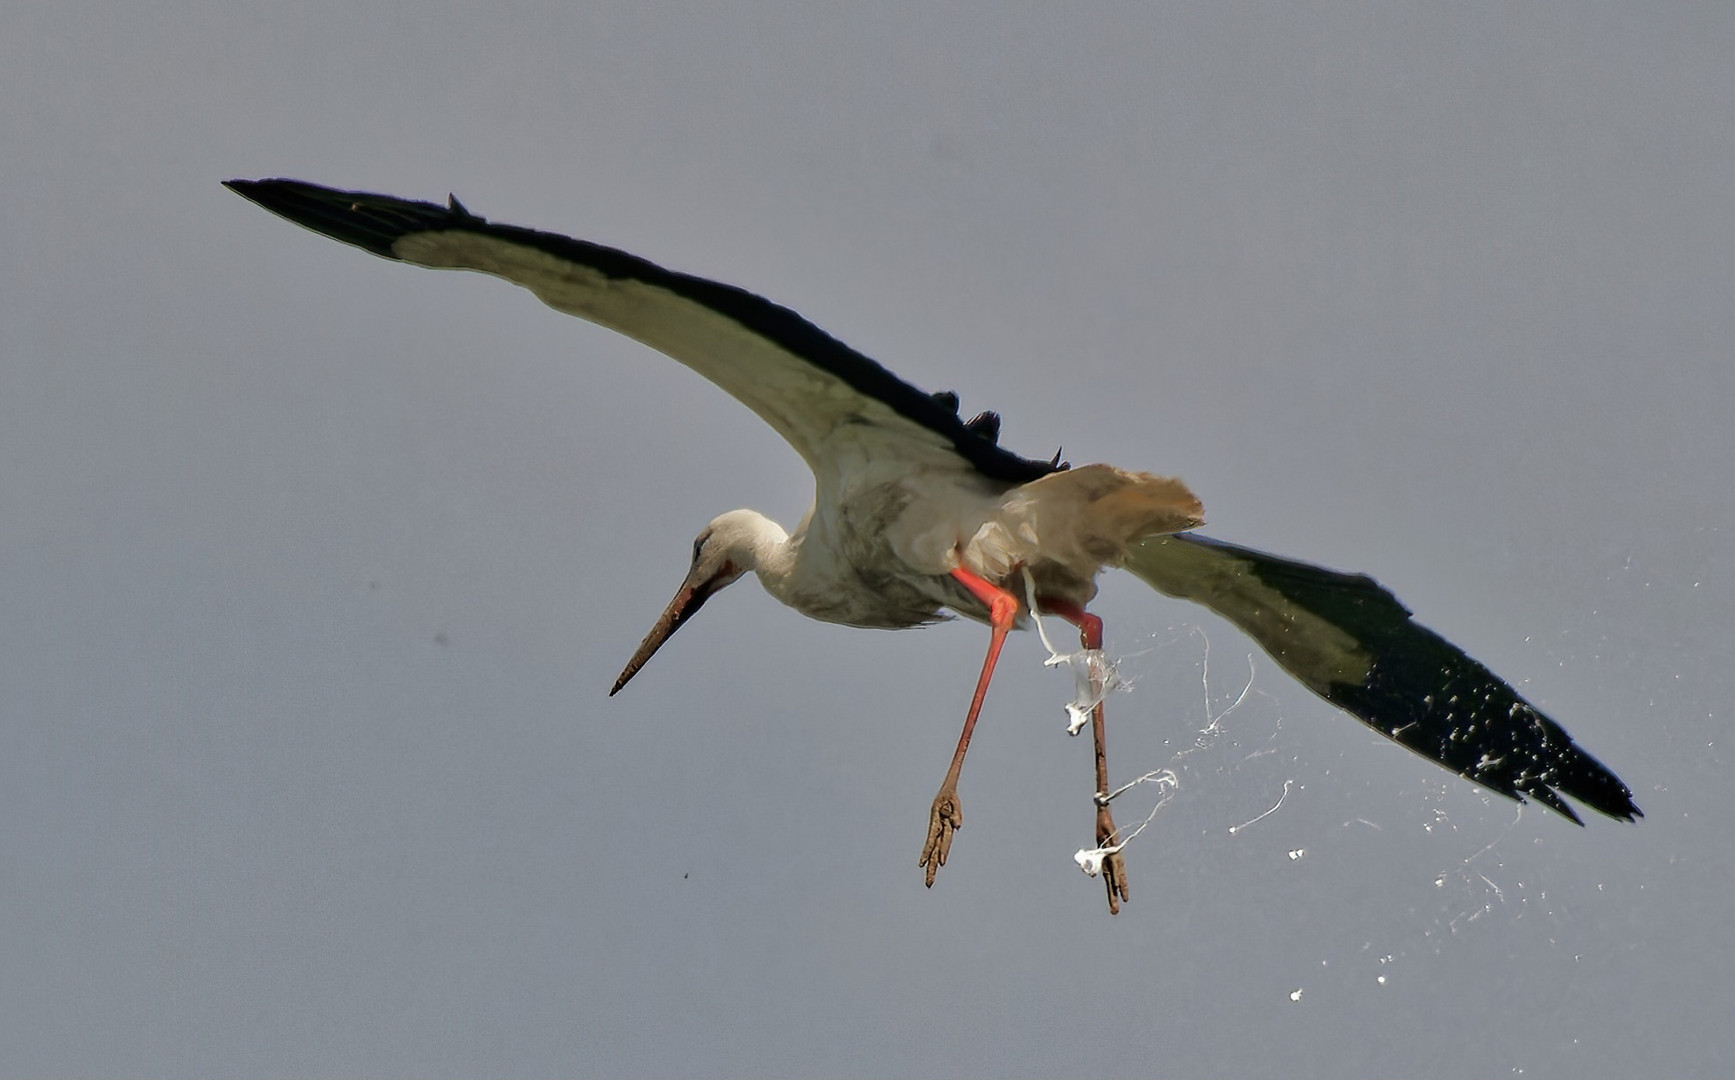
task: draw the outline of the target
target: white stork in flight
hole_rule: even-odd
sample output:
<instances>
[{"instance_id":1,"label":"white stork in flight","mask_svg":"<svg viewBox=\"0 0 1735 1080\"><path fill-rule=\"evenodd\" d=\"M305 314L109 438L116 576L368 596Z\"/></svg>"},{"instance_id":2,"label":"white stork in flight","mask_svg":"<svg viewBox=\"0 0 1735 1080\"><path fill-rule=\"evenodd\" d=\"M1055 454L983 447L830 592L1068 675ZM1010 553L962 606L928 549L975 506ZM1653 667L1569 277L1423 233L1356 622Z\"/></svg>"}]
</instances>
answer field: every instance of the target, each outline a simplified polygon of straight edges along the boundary
<instances>
[{"instance_id":1,"label":"white stork in flight","mask_svg":"<svg viewBox=\"0 0 1735 1080\"><path fill-rule=\"evenodd\" d=\"M1165 594L1199 602L1239 626L1305 687L1391 739L1476 783L1521 802L1528 795L1581 825L1563 794L1617 820L1642 816L1627 786L1503 680L1430 630L1377 582L1193 535L1202 520L1199 501L1177 480L1115 468L1026 459L998 446L998 415L960 419L956 394L922 392L785 308L736 287L669 270L624 252L560 235L488 222L452 200L445 206L282 179L227 182L232 191L295 223L386 258L427 267L478 270L523 286L554 308L615 330L668 354L733 395L786 438L815 474L815 505L791 533L752 509L724 512L699 532L687 576L610 691L616 693L709 597L750 571L774 598L812 618L861 627L897 629L932 623L947 610L990 625L989 645L953 758L934 801L920 863L930 887L962 821L956 784L1005 634L1036 609L1076 624L1087 651L1102 646L1102 622L1085 610L1103 566L1123 567ZM1101 700L1091 710L1096 770L1097 838L1111 912L1128 893L1119 835L1110 813Z\"/></svg>"}]
</instances>

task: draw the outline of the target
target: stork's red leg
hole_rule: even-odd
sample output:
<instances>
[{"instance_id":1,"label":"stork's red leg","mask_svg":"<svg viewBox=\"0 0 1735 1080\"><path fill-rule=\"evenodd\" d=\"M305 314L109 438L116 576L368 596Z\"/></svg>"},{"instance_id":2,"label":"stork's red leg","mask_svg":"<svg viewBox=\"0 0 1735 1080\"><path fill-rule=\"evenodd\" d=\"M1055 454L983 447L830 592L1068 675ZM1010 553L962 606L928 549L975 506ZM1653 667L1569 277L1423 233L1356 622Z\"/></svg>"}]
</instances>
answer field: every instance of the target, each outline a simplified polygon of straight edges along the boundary
<instances>
[{"instance_id":1,"label":"stork's red leg","mask_svg":"<svg viewBox=\"0 0 1735 1080\"><path fill-rule=\"evenodd\" d=\"M1091 712L1095 762L1097 816L1096 833L1099 848L1110 849L1119 843L1119 836L1105 795L1109 791L1106 758L1106 729L1104 705L1100 700ZM1102 620L1086 611L1080 606L1066 601L1038 600L1043 613L1057 615L1079 628L1081 643L1085 649L1099 650L1102 646ZM1104 858L1102 869L1111 914L1118 913L1119 903L1129 897L1124 861L1120 852L1116 851Z\"/></svg>"},{"instance_id":2,"label":"stork's red leg","mask_svg":"<svg viewBox=\"0 0 1735 1080\"><path fill-rule=\"evenodd\" d=\"M1019 603L1014 595L960 566L950 574L989 608L991 639L971 704L951 764L932 805L927 838L918 865L926 870L926 886L931 887L940 866L945 864L954 833L963 825L956 787L972 734L1006 636L1016 620Z\"/></svg>"}]
</instances>

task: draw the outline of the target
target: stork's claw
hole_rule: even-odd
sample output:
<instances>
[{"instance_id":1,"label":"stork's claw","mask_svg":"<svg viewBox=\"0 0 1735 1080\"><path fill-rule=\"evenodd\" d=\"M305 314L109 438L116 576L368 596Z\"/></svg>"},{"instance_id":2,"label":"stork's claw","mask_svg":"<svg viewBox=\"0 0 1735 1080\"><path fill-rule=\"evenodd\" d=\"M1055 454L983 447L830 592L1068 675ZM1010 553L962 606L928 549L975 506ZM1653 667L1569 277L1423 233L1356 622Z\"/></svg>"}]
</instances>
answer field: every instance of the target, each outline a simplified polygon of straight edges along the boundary
<instances>
[{"instance_id":1,"label":"stork's claw","mask_svg":"<svg viewBox=\"0 0 1735 1080\"><path fill-rule=\"evenodd\" d=\"M939 868L945 864L955 832L962 827L961 807L954 787L948 784L941 789L932 804L927 839L917 866L926 868L925 885L931 888Z\"/></svg>"},{"instance_id":2,"label":"stork's claw","mask_svg":"<svg viewBox=\"0 0 1735 1080\"><path fill-rule=\"evenodd\" d=\"M1102 862L1101 871L1107 891L1108 904L1111 914L1118 914L1119 903L1130 898L1124 861L1119 847L1121 840L1107 804L1098 807L1096 832L1098 847L1108 851Z\"/></svg>"}]
</instances>

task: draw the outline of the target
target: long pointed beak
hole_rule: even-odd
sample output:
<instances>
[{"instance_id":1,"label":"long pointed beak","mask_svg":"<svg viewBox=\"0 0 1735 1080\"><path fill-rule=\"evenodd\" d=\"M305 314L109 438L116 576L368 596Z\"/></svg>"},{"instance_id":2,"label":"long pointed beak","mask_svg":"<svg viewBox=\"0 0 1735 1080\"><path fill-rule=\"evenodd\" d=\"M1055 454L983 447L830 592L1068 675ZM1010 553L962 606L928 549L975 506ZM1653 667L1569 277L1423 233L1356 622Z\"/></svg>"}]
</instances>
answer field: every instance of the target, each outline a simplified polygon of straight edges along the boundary
<instances>
[{"instance_id":1,"label":"long pointed beak","mask_svg":"<svg viewBox=\"0 0 1735 1080\"><path fill-rule=\"evenodd\" d=\"M608 693L612 697L625 686L673 633L698 611L708 598L739 575L727 564L722 571L697 581L690 575L649 631Z\"/></svg>"}]
</instances>

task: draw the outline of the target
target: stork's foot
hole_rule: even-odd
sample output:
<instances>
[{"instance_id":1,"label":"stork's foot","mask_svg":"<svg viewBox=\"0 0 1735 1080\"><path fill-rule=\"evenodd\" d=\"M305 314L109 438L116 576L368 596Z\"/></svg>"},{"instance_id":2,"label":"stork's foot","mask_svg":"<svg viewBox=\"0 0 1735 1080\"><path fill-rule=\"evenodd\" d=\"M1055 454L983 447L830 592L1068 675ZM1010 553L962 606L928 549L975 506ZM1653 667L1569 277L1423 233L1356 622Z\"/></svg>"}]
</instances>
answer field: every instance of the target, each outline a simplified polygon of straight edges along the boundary
<instances>
[{"instance_id":1,"label":"stork's foot","mask_svg":"<svg viewBox=\"0 0 1735 1080\"><path fill-rule=\"evenodd\" d=\"M1096 831L1098 847L1109 851L1102 861L1101 871L1106 887L1108 904L1111 914L1118 914L1119 904L1129 898L1125 865L1121 852L1115 849L1120 843L1120 836L1109 809L1105 804L1098 807Z\"/></svg>"},{"instance_id":2,"label":"stork's foot","mask_svg":"<svg viewBox=\"0 0 1735 1080\"><path fill-rule=\"evenodd\" d=\"M927 839L917 866L926 869L925 884L931 888L939 868L945 864L955 832L962 827L961 808L955 788L951 783L941 788L932 805Z\"/></svg>"}]
</instances>

